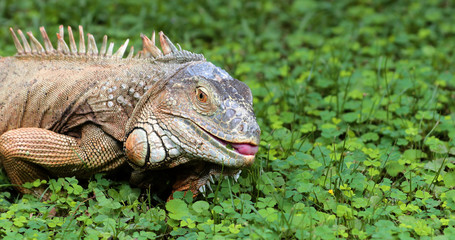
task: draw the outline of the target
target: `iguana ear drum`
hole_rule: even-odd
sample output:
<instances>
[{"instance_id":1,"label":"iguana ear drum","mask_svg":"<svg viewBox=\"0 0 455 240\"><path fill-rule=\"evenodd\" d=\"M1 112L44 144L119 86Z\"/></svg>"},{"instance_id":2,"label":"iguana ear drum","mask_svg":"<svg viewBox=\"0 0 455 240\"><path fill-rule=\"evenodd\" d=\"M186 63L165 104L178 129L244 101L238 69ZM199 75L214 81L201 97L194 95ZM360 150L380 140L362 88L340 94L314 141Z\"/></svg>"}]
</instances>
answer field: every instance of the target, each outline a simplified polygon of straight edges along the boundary
<instances>
[{"instance_id":1,"label":"iguana ear drum","mask_svg":"<svg viewBox=\"0 0 455 240\"><path fill-rule=\"evenodd\" d=\"M148 152L148 149L147 134L143 129L135 128L128 137L125 143L125 146L126 154L130 162L137 166L143 167L145 164Z\"/></svg>"}]
</instances>

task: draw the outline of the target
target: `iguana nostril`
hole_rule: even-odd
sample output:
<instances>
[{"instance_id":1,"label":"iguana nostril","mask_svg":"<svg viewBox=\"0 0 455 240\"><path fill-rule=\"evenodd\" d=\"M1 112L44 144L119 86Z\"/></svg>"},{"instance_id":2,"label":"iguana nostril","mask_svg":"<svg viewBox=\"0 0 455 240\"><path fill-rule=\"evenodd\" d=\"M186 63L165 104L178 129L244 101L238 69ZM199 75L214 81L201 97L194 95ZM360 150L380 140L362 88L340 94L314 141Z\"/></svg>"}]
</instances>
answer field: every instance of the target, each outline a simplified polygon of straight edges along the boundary
<instances>
[{"instance_id":1,"label":"iguana nostril","mask_svg":"<svg viewBox=\"0 0 455 240\"><path fill-rule=\"evenodd\" d=\"M125 146L126 154L128 158L134 165L139 166L141 167L145 165L148 149L147 137L147 133L142 129L135 129L128 137L125 143Z\"/></svg>"},{"instance_id":2,"label":"iguana nostril","mask_svg":"<svg viewBox=\"0 0 455 240\"><path fill-rule=\"evenodd\" d=\"M240 132L244 133L248 131L248 124L246 122L242 122L244 123L240 124L239 129Z\"/></svg>"}]
</instances>

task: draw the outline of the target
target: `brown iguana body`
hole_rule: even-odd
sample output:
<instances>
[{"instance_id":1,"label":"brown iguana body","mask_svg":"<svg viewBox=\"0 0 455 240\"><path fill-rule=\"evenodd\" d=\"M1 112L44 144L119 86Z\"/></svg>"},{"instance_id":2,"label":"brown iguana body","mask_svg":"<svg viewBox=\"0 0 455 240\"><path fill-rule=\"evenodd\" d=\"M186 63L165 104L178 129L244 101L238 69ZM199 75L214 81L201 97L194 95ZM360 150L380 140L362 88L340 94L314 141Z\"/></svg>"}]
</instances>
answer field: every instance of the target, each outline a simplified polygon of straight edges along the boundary
<instances>
[{"instance_id":1,"label":"brown iguana body","mask_svg":"<svg viewBox=\"0 0 455 240\"><path fill-rule=\"evenodd\" d=\"M55 50L42 27L45 48L29 33L30 44L19 29L22 45L11 29L19 53L13 57L0 58L0 159L12 183L20 185L28 181L64 176L86 177L99 172L111 172L129 164L136 170L132 180L139 184L154 173L147 170L175 168L180 165L188 165L187 172L179 171L173 190L192 190L195 194L213 176L237 173L238 169L253 162L259 140L260 131L253 114L251 92L246 85L232 78L224 71L205 61L204 56L177 49L164 34L160 33L162 53L147 36L142 36L144 47L133 59L132 53L126 58L122 58L127 42L113 55L111 46L107 47L106 36L99 52L92 35L88 34L87 52L81 26L79 50L69 27L69 47L63 39L63 27L58 35L59 42ZM19 187L22 192L28 191Z\"/></svg>"}]
</instances>

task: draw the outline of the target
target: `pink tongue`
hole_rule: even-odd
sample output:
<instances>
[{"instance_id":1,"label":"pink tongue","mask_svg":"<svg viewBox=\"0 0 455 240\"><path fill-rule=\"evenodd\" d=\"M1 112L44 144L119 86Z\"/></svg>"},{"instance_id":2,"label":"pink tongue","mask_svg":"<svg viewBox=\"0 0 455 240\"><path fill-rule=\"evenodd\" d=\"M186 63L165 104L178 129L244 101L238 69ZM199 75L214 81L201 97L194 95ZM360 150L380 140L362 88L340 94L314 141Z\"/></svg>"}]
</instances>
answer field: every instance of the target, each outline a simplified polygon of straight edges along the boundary
<instances>
[{"instance_id":1,"label":"pink tongue","mask_svg":"<svg viewBox=\"0 0 455 240\"><path fill-rule=\"evenodd\" d=\"M255 155L258 151L258 146L253 145L244 143L237 144L235 143L231 143L231 145L235 150L241 154L246 155Z\"/></svg>"}]
</instances>

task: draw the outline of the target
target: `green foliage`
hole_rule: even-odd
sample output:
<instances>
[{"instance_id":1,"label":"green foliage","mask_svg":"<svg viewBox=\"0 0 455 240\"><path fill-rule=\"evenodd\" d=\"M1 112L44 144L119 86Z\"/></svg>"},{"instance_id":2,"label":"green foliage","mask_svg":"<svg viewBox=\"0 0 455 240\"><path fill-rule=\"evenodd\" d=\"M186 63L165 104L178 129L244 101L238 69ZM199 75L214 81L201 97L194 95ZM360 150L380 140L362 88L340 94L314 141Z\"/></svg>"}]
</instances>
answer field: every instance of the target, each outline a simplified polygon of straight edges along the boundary
<instances>
[{"instance_id":1,"label":"green foliage","mask_svg":"<svg viewBox=\"0 0 455 240\"><path fill-rule=\"evenodd\" d=\"M159 1L11 1L0 1L0 56L12 55L15 47L8 34L8 27L18 27L36 32L41 25L47 26L49 33L56 32L59 24L75 26L81 24L99 40L106 33L119 44L128 36L137 49L140 44L139 32L151 33L153 29L164 31L184 48L205 54L207 58L250 86L254 96L254 107L262 132L261 148L254 166L244 171L237 184L228 179L218 183L213 193L193 199L178 192L168 203L151 204L151 195L141 199L139 190L131 188L127 183L113 182L99 176L83 186L74 178L50 180L48 192L52 193L48 201L41 202L32 196L16 197L4 174L0 176L4 189L0 195L0 237L5 239L34 238L77 239L82 236L91 239L146 239L155 238L178 239L225 239L237 238L268 239L448 239L455 235L455 113L455 79L454 75L455 19L453 2L443 0L421 1L318 1L306 0L284 1L202 1L189 3L181 0ZM28 186L35 186L48 183L38 181Z\"/></svg>"}]
</instances>

